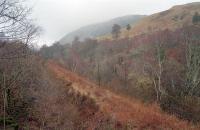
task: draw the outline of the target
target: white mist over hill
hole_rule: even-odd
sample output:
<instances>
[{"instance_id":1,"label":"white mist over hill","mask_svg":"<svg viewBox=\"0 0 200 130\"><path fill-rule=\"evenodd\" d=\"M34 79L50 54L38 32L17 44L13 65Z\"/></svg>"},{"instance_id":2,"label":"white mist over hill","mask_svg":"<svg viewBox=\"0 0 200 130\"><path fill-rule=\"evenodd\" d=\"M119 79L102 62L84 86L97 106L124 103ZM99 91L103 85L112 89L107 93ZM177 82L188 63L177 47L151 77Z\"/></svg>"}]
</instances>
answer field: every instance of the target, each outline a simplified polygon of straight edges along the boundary
<instances>
[{"instance_id":1,"label":"white mist over hill","mask_svg":"<svg viewBox=\"0 0 200 130\"><path fill-rule=\"evenodd\" d=\"M158 0L139 0L141 1L135 0L29 0L31 5L33 5L33 19L37 19L37 23L43 28L44 32L40 39L40 45L45 44L53 44L51 43L60 39L68 33L73 31L83 26L96 23L102 22L114 18L131 14L139 14L143 15L143 14L147 15L162 11L168 9L173 6L176 5L198 1L200 0L168 0L164 1Z\"/></svg>"}]
</instances>

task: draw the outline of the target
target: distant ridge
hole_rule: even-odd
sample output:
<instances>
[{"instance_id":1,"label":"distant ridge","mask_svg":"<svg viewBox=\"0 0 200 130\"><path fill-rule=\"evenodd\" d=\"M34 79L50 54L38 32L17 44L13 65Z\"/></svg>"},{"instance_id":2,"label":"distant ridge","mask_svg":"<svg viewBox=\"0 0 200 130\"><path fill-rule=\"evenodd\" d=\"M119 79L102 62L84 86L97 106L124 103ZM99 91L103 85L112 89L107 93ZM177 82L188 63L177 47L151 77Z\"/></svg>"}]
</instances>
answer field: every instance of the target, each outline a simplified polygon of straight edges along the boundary
<instances>
[{"instance_id":1,"label":"distant ridge","mask_svg":"<svg viewBox=\"0 0 200 130\"><path fill-rule=\"evenodd\" d=\"M92 38L96 38L99 40L108 39L112 39L110 32L111 32L112 26L114 23L118 24L122 26L122 28L126 26L127 24L131 24L132 26L131 30L128 32L123 28L122 31L121 38L125 37L127 33L129 34L129 37L133 37L136 35L144 34L149 33L155 32L155 31L167 29L172 30L183 27L183 26L192 25L192 19L196 11L200 14L200 2L192 2L194 3L190 3L182 5L177 5L167 10L153 14L148 16L142 15L129 15L121 17L116 18L106 22L91 25L83 27L73 32L68 34L60 40L61 44L64 44L70 42L74 39L75 36L79 36L81 40L88 37Z\"/></svg>"},{"instance_id":2,"label":"distant ridge","mask_svg":"<svg viewBox=\"0 0 200 130\"><path fill-rule=\"evenodd\" d=\"M193 2L195 3L190 3L182 5L178 5L174 6L168 10L153 14L139 21L138 23L134 24L134 29L133 27L130 31L130 35L134 36L135 35L149 33L160 30L168 29L173 30L183 27L183 26L192 25L192 20L195 13L196 12L198 12L200 15L200 2Z\"/></svg>"},{"instance_id":3,"label":"distant ridge","mask_svg":"<svg viewBox=\"0 0 200 130\"><path fill-rule=\"evenodd\" d=\"M65 44L70 42L77 36L82 40L89 37L92 38L102 36L111 32L113 23L114 24L118 24L122 27L124 27L128 24L132 24L132 25L136 23L140 20L146 16L144 15L128 15L126 16L118 17L105 22L94 24L89 25L87 26L81 27L81 28L70 33L63 37L60 41L61 44Z\"/></svg>"}]
</instances>

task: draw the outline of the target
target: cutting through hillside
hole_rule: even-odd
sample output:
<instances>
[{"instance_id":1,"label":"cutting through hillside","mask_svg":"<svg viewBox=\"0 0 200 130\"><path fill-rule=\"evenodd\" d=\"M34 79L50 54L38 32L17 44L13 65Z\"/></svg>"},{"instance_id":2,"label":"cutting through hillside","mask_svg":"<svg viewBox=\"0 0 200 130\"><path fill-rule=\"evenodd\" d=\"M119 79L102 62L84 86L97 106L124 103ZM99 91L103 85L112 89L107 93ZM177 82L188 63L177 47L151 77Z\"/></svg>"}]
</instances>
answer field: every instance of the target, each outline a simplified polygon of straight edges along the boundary
<instances>
[{"instance_id":1,"label":"cutting through hillside","mask_svg":"<svg viewBox=\"0 0 200 130\"><path fill-rule=\"evenodd\" d=\"M138 0L111 0L107 1L93 0L8 0L0 0L0 130L200 130L200 2L196 0L158 1L150 2L147 0L136 1Z\"/></svg>"},{"instance_id":2,"label":"cutting through hillside","mask_svg":"<svg viewBox=\"0 0 200 130\"><path fill-rule=\"evenodd\" d=\"M130 128L139 129L153 129L151 130L160 129L178 129L187 130L194 129L191 124L187 123L186 121L182 121L173 116L168 115L162 112L161 111L157 105L146 105L135 99L135 100L131 99L131 100L125 97L117 95L114 93L108 90L101 88L98 86L81 77L76 74L69 71L52 61L49 61L48 65L48 69L59 79L66 82L67 83L66 87L70 87L73 90L78 94L78 93L83 96L87 96L89 98L93 99L99 108L99 111L104 113L105 114L110 115L108 116L117 122L118 122L119 127L125 125L129 124L133 126Z\"/></svg>"}]
</instances>

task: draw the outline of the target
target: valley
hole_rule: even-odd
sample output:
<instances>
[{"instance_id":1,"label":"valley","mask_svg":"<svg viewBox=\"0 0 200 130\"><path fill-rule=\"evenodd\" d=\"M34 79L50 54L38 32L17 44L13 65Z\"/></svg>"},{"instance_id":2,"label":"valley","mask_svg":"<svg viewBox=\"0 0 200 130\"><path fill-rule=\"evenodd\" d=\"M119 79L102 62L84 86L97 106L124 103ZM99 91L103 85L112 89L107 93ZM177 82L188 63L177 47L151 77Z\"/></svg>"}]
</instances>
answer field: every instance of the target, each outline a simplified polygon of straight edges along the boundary
<instances>
[{"instance_id":1,"label":"valley","mask_svg":"<svg viewBox=\"0 0 200 130\"><path fill-rule=\"evenodd\" d=\"M34 3L18 0L4 0L0 2L0 120L0 130L200 130L200 2L190 1L192 3L165 1L166 5L157 1L156 8L155 4L139 3L135 1L126 0L128 3L110 0L111 3L104 1L92 1L86 0L82 2L75 0L72 2L61 0L59 2L42 0L35 3L36 9L32 9L29 5ZM112 19L102 22L93 23L92 22L104 16ZM70 30L86 23L92 23L74 30ZM34 18L35 14L39 20L38 24ZM120 14L127 14L127 12L135 15L125 15L120 16ZM151 15L142 15L141 11L146 13ZM165 7L164 11L159 12L155 10L161 10ZM63 32L65 33L64 37L59 36ZM118 3L121 6L114 6ZM90 9L92 2L94 5ZM145 10L147 8L152 11ZM141 13L137 15L137 11ZM157 12L152 14L149 12Z\"/></svg>"}]
</instances>

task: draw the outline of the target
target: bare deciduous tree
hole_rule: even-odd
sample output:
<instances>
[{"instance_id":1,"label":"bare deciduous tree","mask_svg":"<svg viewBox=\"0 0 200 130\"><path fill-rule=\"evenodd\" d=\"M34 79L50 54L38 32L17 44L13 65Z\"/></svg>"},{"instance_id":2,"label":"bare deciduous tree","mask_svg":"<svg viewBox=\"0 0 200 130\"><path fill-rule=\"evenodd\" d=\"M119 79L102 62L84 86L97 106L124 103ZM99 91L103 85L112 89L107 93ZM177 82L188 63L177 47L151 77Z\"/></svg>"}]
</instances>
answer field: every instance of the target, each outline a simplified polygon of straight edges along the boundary
<instances>
[{"instance_id":1,"label":"bare deciduous tree","mask_svg":"<svg viewBox=\"0 0 200 130\"><path fill-rule=\"evenodd\" d=\"M30 53L29 44L30 43L34 40L35 36L38 34L39 28L32 23L32 20L28 19L28 15L30 14L30 8L26 7L24 1L20 0L1 0L0 3L0 60L1 64L0 68L1 74L2 79L0 83L4 105L4 130L6 129L6 116L8 113L9 104L9 100L10 90L15 88L17 86L17 82L21 80L24 69L23 68L25 64L25 60Z\"/></svg>"},{"instance_id":2,"label":"bare deciduous tree","mask_svg":"<svg viewBox=\"0 0 200 130\"><path fill-rule=\"evenodd\" d=\"M24 6L21 0L1 0L0 5L0 25L1 39L6 40L12 39L14 40L19 39L23 40L26 39L26 34L29 28L30 24L29 19L28 21L27 16L29 13L30 9L25 7Z\"/></svg>"},{"instance_id":3,"label":"bare deciduous tree","mask_svg":"<svg viewBox=\"0 0 200 130\"><path fill-rule=\"evenodd\" d=\"M1 0L0 3L0 39L1 41L0 48L4 47L5 44L12 42L20 42L27 45L33 41L36 36L37 36L40 29L39 27L35 26L32 22L32 20L28 19L28 15L30 14L30 8L29 8L25 6L25 2L21 0ZM7 59L18 58L12 53L16 53L16 51L23 51L24 47L21 46L12 52L4 54L3 57L0 57L2 59Z\"/></svg>"},{"instance_id":4,"label":"bare deciduous tree","mask_svg":"<svg viewBox=\"0 0 200 130\"><path fill-rule=\"evenodd\" d=\"M164 93L164 89L162 85L162 82L163 78L162 80L164 69L164 65L166 61L166 57L164 43L165 45L166 39L162 38L162 33L161 35L154 37L156 38L156 42L153 47L154 48L154 52L153 59L147 62L149 63L145 64L145 68L146 66L148 71L147 71L153 82L155 91L156 93L157 101L160 101L161 99L161 97Z\"/></svg>"},{"instance_id":5,"label":"bare deciduous tree","mask_svg":"<svg viewBox=\"0 0 200 130\"><path fill-rule=\"evenodd\" d=\"M199 38L199 32L197 32L197 34L192 31L194 30L187 30L190 28L186 28L183 32L184 38L185 49L186 65L185 67L186 71L185 88L184 93L191 96L199 96L200 94L200 87L199 89L200 81L200 42L198 36Z\"/></svg>"}]
</instances>

